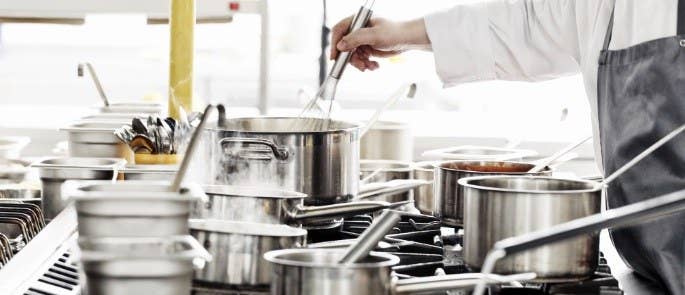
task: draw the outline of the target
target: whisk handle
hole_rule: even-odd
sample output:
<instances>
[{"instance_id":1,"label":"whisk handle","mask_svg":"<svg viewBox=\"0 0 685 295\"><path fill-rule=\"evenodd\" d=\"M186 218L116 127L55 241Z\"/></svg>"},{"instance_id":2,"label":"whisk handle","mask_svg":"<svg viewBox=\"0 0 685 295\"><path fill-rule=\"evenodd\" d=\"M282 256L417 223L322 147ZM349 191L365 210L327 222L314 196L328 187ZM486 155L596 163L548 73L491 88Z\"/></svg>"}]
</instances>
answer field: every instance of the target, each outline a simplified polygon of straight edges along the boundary
<instances>
[{"instance_id":1,"label":"whisk handle","mask_svg":"<svg viewBox=\"0 0 685 295\"><path fill-rule=\"evenodd\" d=\"M371 9L371 5L362 6L354 17L349 29L348 34L358 30L366 26L373 13ZM348 51L346 52L341 52L338 56L333 66L329 75L330 76L336 79L340 79L341 76L352 55L352 51Z\"/></svg>"}]
</instances>

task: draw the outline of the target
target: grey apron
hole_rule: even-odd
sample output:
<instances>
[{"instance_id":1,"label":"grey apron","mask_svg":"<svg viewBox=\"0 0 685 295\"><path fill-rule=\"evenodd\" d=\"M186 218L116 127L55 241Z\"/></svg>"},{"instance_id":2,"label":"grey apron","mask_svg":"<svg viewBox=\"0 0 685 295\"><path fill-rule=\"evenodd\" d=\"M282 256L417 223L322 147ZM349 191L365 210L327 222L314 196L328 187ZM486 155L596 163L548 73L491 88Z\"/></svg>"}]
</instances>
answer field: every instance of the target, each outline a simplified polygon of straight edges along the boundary
<instances>
[{"instance_id":1,"label":"grey apron","mask_svg":"<svg viewBox=\"0 0 685 295\"><path fill-rule=\"evenodd\" d=\"M606 175L611 174L639 153L668 133L685 123L685 0L679 0L677 36L658 39L640 44L621 50L608 50L613 24L613 13L599 61L598 84L598 112L603 163ZM613 243L625 262L639 274L658 283L671 294L685 294L685 275L684 271L685 257L685 213L626 228L610 231ZM685 189L685 136L680 135L614 181L607 189L607 204L609 208L615 208L679 190Z\"/></svg>"}]
</instances>

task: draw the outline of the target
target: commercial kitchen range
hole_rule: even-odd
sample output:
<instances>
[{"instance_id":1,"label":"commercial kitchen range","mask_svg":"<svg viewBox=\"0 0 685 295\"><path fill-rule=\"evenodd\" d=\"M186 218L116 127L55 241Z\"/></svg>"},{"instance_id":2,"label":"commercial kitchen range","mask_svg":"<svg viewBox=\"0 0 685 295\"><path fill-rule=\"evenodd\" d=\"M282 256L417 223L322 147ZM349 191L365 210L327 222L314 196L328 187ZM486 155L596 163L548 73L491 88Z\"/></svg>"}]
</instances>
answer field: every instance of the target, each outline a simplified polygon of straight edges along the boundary
<instances>
[{"instance_id":1,"label":"commercial kitchen range","mask_svg":"<svg viewBox=\"0 0 685 295\"><path fill-rule=\"evenodd\" d=\"M468 176L480 177L473 165L497 164L496 169L512 169L524 173L535 165L526 163L538 158L535 151L477 146L462 146L426 151L423 155L439 160L411 163L412 153L404 144L397 149L378 149L383 136L393 141L414 140L402 124L382 123L360 141L353 126L342 122L334 123L332 134L310 133L311 139L280 146L258 139L255 134L268 133L276 143L290 142L288 130L279 130L285 123L270 125L262 121L285 119L254 118L227 120L221 117L204 130L198 152L211 158L198 157L190 164L194 182L200 177L201 186L190 186L179 194L146 198L146 202L119 209L115 192L133 195L156 191L155 186L168 186L179 167L171 165L124 165L126 156L132 161L130 153L116 148L107 153L102 145L120 146L121 142L111 141L112 125L123 125L107 121L108 126L71 125L62 131L71 132L69 154L80 156L35 159L33 167L39 169L43 185L42 199L37 188L23 188L24 195L18 196L12 186L4 187L2 198L15 198L11 203L40 203L47 221L34 228L35 233L10 237L24 242L11 248L15 253L0 269L0 294L85 294L83 266L93 261L87 245L97 245L102 237L116 240L123 229L108 225L111 216L128 217L128 210L138 217L138 229L127 228L154 236L173 236L179 232L164 226L170 220L181 223L181 234L194 233L189 248L167 247L165 251L185 251L198 245L211 253L213 260L197 264L191 287L192 294L465 294L473 290L472 282L486 280L464 252L467 220L473 217L468 204L455 204L465 193L456 181ZM534 268L537 254L557 264L538 268L540 278L488 283L487 294L612 294L659 293L619 264L611 264L599 250L612 251L610 243L604 236L599 247L597 234L578 237L586 246L582 276L574 277L554 275L555 266L576 265L578 257L549 257L550 252L565 248L542 249L522 260ZM298 152L297 148L303 141L313 145L328 141L338 143L335 155L327 158L343 158L352 162L310 163L310 167L327 170L330 175L305 184L296 177L276 184L265 182L256 187L240 168L255 169L234 163L232 156L262 163L285 163L287 157L310 157L306 149ZM360 267L350 266L332 278L329 271L317 276L313 271L309 282L301 282L307 263L329 265L314 257L306 258L307 253L321 255L345 249L370 227L384 209L399 210L401 218L373 247L372 257L388 261L365 260ZM189 215L168 216L156 215L157 205L172 200L189 203L191 196L197 197ZM90 273L90 294L136 294L136 290L108 289L110 282ZM600 191L595 180L571 180L577 185L584 185L594 194L586 196L595 209L578 213L578 218L599 212ZM135 268L167 269L144 259L141 263L118 266L125 275L118 277L122 282L135 277ZM80 194L52 188L46 184L60 177L68 180L69 176L90 181L70 183L72 191L76 185ZM127 245L119 257L135 257L146 250L145 241L138 240L134 246ZM305 194L278 188L299 185L299 190L321 196L332 189L339 198L312 199ZM353 287L336 281L337 276L361 276L364 284ZM564 221L549 217L540 219L539 230ZM84 176L76 172L93 165L109 167ZM76 200L76 205L54 204L54 196L63 201L68 195ZM219 165L208 164L216 151L230 155L220 158ZM259 236L260 240L230 240L241 234ZM306 260L290 264L279 257L288 255ZM288 249L263 254L274 243ZM231 124L255 129L231 133ZM333 186L325 181L342 176L343 185ZM206 148L218 138L221 149ZM92 140L79 150L79 140L88 139ZM226 144L240 146L237 152L231 152ZM334 174L342 166L350 175ZM381 289L373 289L373 280L380 280ZM104 141L98 150L94 138ZM100 151L96 158L81 158ZM451 201L437 195L454 195ZM543 170L540 175L550 175L552 170ZM357 179L361 188L354 193ZM110 216L100 215L96 212L109 212ZM149 235L128 238L147 239ZM351 159L340 155L351 152ZM388 270L365 269L372 266ZM106 287L93 289L95 283ZM80 122L96 123L88 118ZM507 221L515 225L518 218ZM354 179L349 186L343 184Z\"/></svg>"}]
</instances>

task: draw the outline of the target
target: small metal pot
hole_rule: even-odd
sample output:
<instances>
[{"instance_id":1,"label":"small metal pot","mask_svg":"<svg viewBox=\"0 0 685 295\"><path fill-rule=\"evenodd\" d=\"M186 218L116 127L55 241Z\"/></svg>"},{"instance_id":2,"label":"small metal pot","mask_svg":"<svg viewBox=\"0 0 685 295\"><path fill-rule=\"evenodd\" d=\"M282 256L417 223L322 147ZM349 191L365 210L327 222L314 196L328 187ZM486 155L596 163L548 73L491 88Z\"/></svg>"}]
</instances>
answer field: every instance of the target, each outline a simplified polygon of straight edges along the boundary
<instances>
[{"instance_id":1,"label":"small metal pot","mask_svg":"<svg viewBox=\"0 0 685 295\"><path fill-rule=\"evenodd\" d=\"M458 184L459 179L468 177L479 176L506 175L537 175L542 176L551 175L552 171L551 168L547 168L540 172L536 173L527 173L536 165L527 163L496 161L451 161L449 162L443 162L436 166L434 172L434 216L441 219L445 225L457 227L462 226L464 213L464 194L463 187Z\"/></svg>"},{"instance_id":2,"label":"small metal pot","mask_svg":"<svg viewBox=\"0 0 685 295\"><path fill-rule=\"evenodd\" d=\"M20 158L21 151L30 143L30 137L8 136L4 136L0 138L0 158L5 159L16 159Z\"/></svg>"},{"instance_id":3,"label":"small metal pot","mask_svg":"<svg viewBox=\"0 0 685 295\"><path fill-rule=\"evenodd\" d=\"M125 163L124 159L102 158L54 158L45 160L33 165L33 167L39 168L39 173L42 184L42 207L46 219L50 220L56 216L67 206L68 202L67 198L62 192L62 186L65 181L70 180L111 180L116 179L118 175L117 170L121 168Z\"/></svg>"},{"instance_id":4,"label":"small metal pot","mask_svg":"<svg viewBox=\"0 0 685 295\"><path fill-rule=\"evenodd\" d=\"M550 227L600 212L601 193L602 185L596 182L545 177L499 176L465 178L458 181L463 188L465 201L464 216L464 261L475 270L481 269L487 253L497 241ZM578 280L591 276L597 267L599 254L599 239L597 234L582 236L520 253L499 261L495 266L494 273L505 274L524 272L535 272L538 276L537 280L544 282Z\"/></svg>"},{"instance_id":5,"label":"small metal pot","mask_svg":"<svg viewBox=\"0 0 685 295\"><path fill-rule=\"evenodd\" d=\"M190 221L191 234L205 247L214 258L212 262L208 263L205 268L195 273L195 280L209 283L251 287L268 289L271 279L272 265L263 259L263 255L268 251L305 246L307 231L303 229L280 225L214 220L203 220L195 219Z\"/></svg>"},{"instance_id":6,"label":"small metal pot","mask_svg":"<svg viewBox=\"0 0 685 295\"><path fill-rule=\"evenodd\" d=\"M65 184L67 186L73 185L69 190L69 196L74 199L77 216L79 236L84 237L160 237L174 235L185 235L189 233L188 221L192 203L198 202L204 195L198 186L190 185L184 185L178 193L170 191L170 183L163 181L156 182L148 181L128 181L115 183L104 181L90 181Z\"/></svg>"},{"instance_id":7,"label":"small metal pot","mask_svg":"<svg viewBox=\"0 0 685 295\"><path fill-rule=\"evenodd\" d=\"M0 184L5 183L18 183L23 182L26 178L26 176L29 172L31 163L27 161L16 159L5 159L0 157Z\"/></svg>"},{"instance_id":8,"label":"small metal pot","mask_svg":"<svg viewBox=\"0 0 685 295\"><path fill-rule=\"evenodd\" d=\"M432 182L434 181L434 167L438 164L435 162L418 162L413 165L413 175L414 179L430 181L431 184L418 187L413 191L413 195L417 209L423 214L429 215L433 215L435 207L434 204L433 190L434 190Z\"/></svg>"},{"instance_id":9,"label":"small metal pot","mask_svg":"<svg viewBox=\"0 0 685 295\"><path fill-rule=\"evenodd\" d=\"M384 182L399 179L412 179L412 168L411 163L398 161L386 160L361 160L360 163L361 179L367 179L365 183ZM398 194L383 196L382 199L372 199L377 200L391 202L397 202L413 200L412 190L407 192Z\"/></svg>"},{"instance_id":10,"label":"small metal pot","mask_svg":"<svg viewBox=\"0 0 685 295\"><path fill-rule=\"evenodd\" d=\"M95 157L118 158L123 158L129 160L133 160L133 153L129 147L114 135L114 131L122 126L122 123L110 122L79 122L59 130L68 132L68 148L70 157Z\"/></svg>"},{"instance_id":11,"label":"small metal pot","mask_svg":"<svg viewBox=\"0 0 685 295\"><path fill-rule=\"evenodd\" d=\"M211 260L211 256L191 236L175 236L163 238L109 238L89 239L79 238L79 244L81 249L80 268L84 275L79 276L85 279L85 284L82 284L84 293L90 295L118 295L143 294L188 295L191 291L193 271L196 266L200 266L204 262Z\"/></svg>"},{"instance_id":12,"label":"small metal pot","mask_svg":"<svg viewBox=\"0 0 685 295\"><path fill-rule=\"evenodd\" d=\"M309 118L304 119L279 117L264 117L262 118L244 118L228 119L222 127L206 129L206 150L203 154L208 157L198 169L210 172L208 176L212 184L243 185L285 189L301 192L310 196L304 203L308 205L324 205L342 203L350 200L358 193L359 171L359 125L340 121L331 121L329 131L289 130L290 126L303 125L297 120L318 120Z\"/></svg>"},{"instance_id":13,"label":"small metal pot","mask_svg":"<svg viewBox=\"0 0 685 295\"><path fill-rule=\"evenodd\" d=\"M304 200L308 197L304 194L290 191L252 187L210 185L203 188L207 196L207 202L203 204L196 204L192 214L192 218L229 220L273 224L284 224L297 225L305 223L327 222L335 218L350 216L373 212L387 208L389 204L385 202L371 201L355 202L321 206L304 206Z\"/></svg>"},{"instance_id":14,"label":"small metal pot","mask_svg":"<svg viewBox=\"0 0 685 295\"><path fill-rule=\"evenodd\" d=\"M361 159L385 160L412 161L413 155L413 135L409 124L397 122L383 121L377 121L361 139Z\"/></svg>"},{"instance_id":15,"label":"small metal pot","mask_svg":"<svg viewBox=\"0 0 685 295\"><path fill-rule=\"evenodd\" d=\"M340 264L339 260L343 257L346 249L289 249L268 252L264 255L265 259L273 264L271 295L348 294L369 295L385 294L392 281L391 267L399 263L399 257L387 253L373 252L362 262L351 264Z\"/></svg>"},{"instance_id":16,"label":"small metal pot","mask_svg":"<svg viewBox=\"0 0 685 295\"><path fill-rule=\"evenodd\" d=\"M124 176L124 180L139 180L154 181L159 180L172 181L177 173L179 166L177 165L127 165L120 171Z\"/></svg>"}]
</instances>

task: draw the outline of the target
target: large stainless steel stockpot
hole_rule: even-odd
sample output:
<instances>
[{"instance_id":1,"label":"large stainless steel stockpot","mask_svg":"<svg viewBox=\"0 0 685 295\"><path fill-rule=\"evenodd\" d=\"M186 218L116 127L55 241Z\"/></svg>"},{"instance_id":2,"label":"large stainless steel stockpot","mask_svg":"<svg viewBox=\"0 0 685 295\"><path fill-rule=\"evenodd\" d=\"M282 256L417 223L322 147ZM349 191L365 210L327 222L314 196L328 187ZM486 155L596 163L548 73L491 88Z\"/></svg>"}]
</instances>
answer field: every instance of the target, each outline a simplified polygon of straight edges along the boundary
<instances>
[{"instance_id":1,"label":"large stainless steel stockpot","mask_svg":"<svg viewBox=\"0 0 685 295\"><path fill-rule=\"evenodd\" d=\"M39 173L42 184L42 207L46 219L50 220L59 214L67 206L68 201L62 190L63 183L68 180L111 180L116 179L118 175L118 171L125 163L124 159L106 158L55 158L45 160L33 165L33 167L39 168Z\"/></svg>"},{"instance_id":2,"label":"large stainless steel stockpot","mask_svg":"<svg viewBox=\"0 0 685 295\"><path fill-rule=\"evenodd\" d=\"M359 171L359 126L354 124L341 121L331 121L329 131L291 130L294 126L304 126L296 120L321 120L309 118L264 117L262 118L246 118L228 119L222 127L207 129L206 153L209 157L209 180L213 184L244 185L286 189L304 193L310 196L304 203L308 205L325 205L349 201L358 193Z\"/></svg>"},{"instance_id":3,"label":"large stainless steel stockpot","mask_svg":"<svg viewBox=\"0 0 685 295\"><path fill-rule=\"evenodd\" d=\"M412 161L413 155L413 137L411 128L407 123L384 121L377 121L361 139L361 159L388 160L406 161L407 162Z\"/></svg>"},{"instance_id":4,"label":"large stainless steel stockpot","mask_svg":"<svg viewBox=\"0 0 685 295\"><path fill-rule=\"evenodd\" d=\"M265 259L273 264L273 269L271 289L271 295L298 295L345 294L370 295L385 294L391 283L391 267L399 263L399 257L387 253L373 252L364 260L360 263L348 264L340 264L339 260L343 257L346 249L288 249L268 252L264 255Z\"/></svg>"},{"instance_id":5,"label":"large stainless steel stockpot","mask_svg":"<svg viewBox=\"0 0 685 295\"><path fill-rule=\"evenodd\" d=\"M413 175L414 179L430 181L431 184L418 187L413 191L413 195L417 209L423 214L429 215L433 215L434 209L435 211L433 192L434 170L437 163L428 161L429 162L422 162L414 163L413 168Z\"/></svg>"},{"instance_id":6,"label":"large stainless steel stockpot","mask_svg":"<svg viewBox=\"0 0 685 295\"><path fill-rule=\"evenodd\" d=\"M361 179L365 179L368 178L365 183L385 182L398 179L412 179L413 170L410 162L406 162L390 160L367 160L365 159L360 161ZM413 195L411 190L406 192L392 195L383 196L381 199L373 199L390 202L397 202L413 200Z\"/></svg>"},{"instance_id":7,"label":"large stainless steel stockpot","mask_svg":"<svg viewBox=\"0 0 685 295\"><path fill-rule=\"evenodd\" d=\"M94 157L123 158L129 160L133 160L133 153L127 144L124 143L114 135L114 131L122 126L122 123L110 122L79 122L59 130L68 132L68 146L69 156L74 157Z\"/></svg>"},{"instance_id":8,"label":"large stainless steel stockpot","mask_svg":"<svg viewBox=\"0 0 685 295\"><path fill-rule=\"evenodd\" d=\"M366 201L317 206L304 206L307 195L291 191L256 187L217 185L208 185L203 188L207 196L207 200L204 204L196 203L192 214L194 218L227 220L253 222L271 224L285 224L298 225L302 223L308 223L326 221L336 218L373 212L387 208L389 204L385 202Z\"/></svg>"},{"instance_id":9,"label":"large stainless steel stockpot","mask_svg":"<svg viewBox=\"0 0 685 295\"><path fill-rule=\"evenodd\" d=\"M435 166L434 175L434 215L442 220L444 224L451 226L462 226L463 222L464 208L464 191L462 186L458 184L458 180L462 178L477 176L500 175L551 175L552 170L547 168L540 172L536 173L527 173L536 165L527 163L498 161L450 161L448 162L443 162Z\"/></svg>"},{"instance_id":10,"label":"large stainless steel stockpot","mask_svg":"<svg viewBox=\"0 0 685 295\"><path fill-rule=\"evenodd\" d=\"M179 192L170 191L171 183L164 181L129 181L112 183L107 181L91 181L65 184L68 188L69 196L74 199L77 216L79 237L158 237L176 235L185 235L189 233L188 221L192 203L199 202L204 195L202 191L198 186L188 184L183 186Z\"/></svg>"},{"instance_id":11,"label":"large stainless steel stockpot","mask_svg":"<svg viewBox=\"0 0 685 295\"><path fill-rule=\"evenodd\" d=\"M459 183L464 189L464 261L471 267L477 270L481 268L486 254L497 241L507 238L546 228L600 212L601 193L602 185L597 182L546 177L506 176L460 178ZM497 262L494 272L501 274L524 272L536 272L540 281L559 281L580 279L590 276L597 268L599 253L598 235L586 235L562 242L545 246L518 254Z\"/></svg>"},{"instance_id":12,"label":"large stainless steel stockpot","mask_svg":"<svg viewBox=\"0 0 685 295\"><path fill-rule=\"evenodd\" d=\"M202 261L211 261L211 256L196 240L189 236L175 236L162 238L79 238L79 244L81 249L80 264L81 278L86 280L82 284L83 294L94 295L163 294L168 295L187 295L191 292L193 269L202 265Z\"/></svg>"},{"instance_id":13,"label":"large stainless steel stockpot","mask_svg":"<svg viewBox=\"0 0 685 295\"><path fill-rule=\"evenodd\" d=\"M207 264L203 269L196 272L194 278L199 281L213 283L240 286L264 287L268 289L272 271L272 265L263 259L263 255L268 251L306 246L307 230L281 225L215 220L208 220L192 219L190 223L191 233L208 251L213 257L213 261Z\"/></svg>"}]
</instances>

